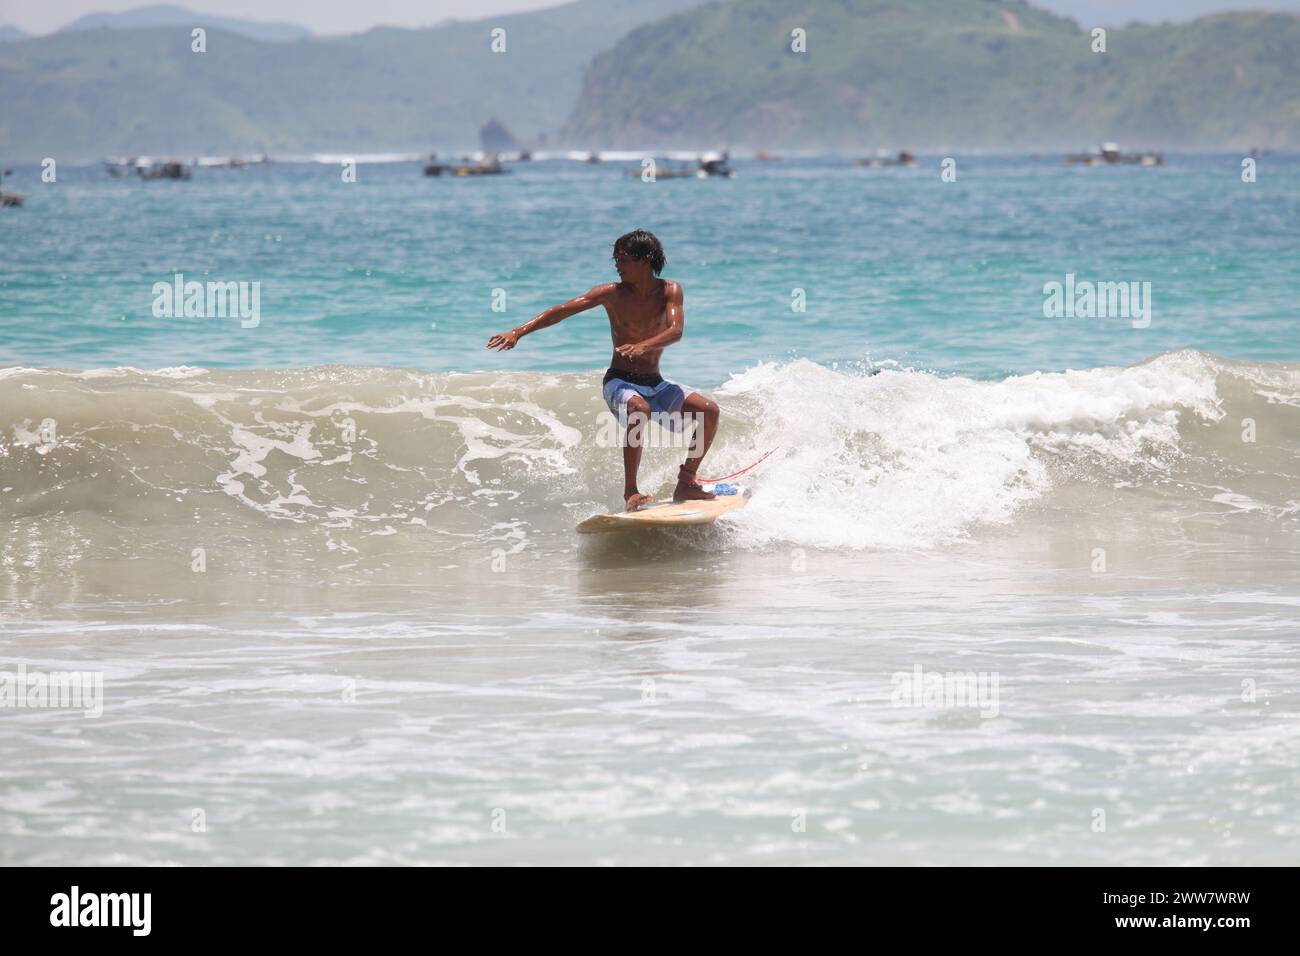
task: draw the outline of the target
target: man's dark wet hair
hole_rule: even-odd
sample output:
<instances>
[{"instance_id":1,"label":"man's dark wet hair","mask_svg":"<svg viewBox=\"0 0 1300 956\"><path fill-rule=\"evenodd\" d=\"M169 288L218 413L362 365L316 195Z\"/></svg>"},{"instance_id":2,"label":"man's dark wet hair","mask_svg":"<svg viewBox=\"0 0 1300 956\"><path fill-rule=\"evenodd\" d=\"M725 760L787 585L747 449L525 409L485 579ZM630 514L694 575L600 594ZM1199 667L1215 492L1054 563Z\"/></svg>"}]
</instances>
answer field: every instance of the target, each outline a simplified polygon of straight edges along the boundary
<instances>
[{"instance_id":1,"label":"man's dark wet hair","mask_svg":"<svg viewBox=\"0 0 1300 956\"><path fill-rule=\"evenodd\" d=\"M635 230L618 238L614 245L614 255L622 253L635 260L648 260L655 275L659 275L666 264L666 257L661 244L656 236L645 230Z\"/></svg>"}]
</instances>

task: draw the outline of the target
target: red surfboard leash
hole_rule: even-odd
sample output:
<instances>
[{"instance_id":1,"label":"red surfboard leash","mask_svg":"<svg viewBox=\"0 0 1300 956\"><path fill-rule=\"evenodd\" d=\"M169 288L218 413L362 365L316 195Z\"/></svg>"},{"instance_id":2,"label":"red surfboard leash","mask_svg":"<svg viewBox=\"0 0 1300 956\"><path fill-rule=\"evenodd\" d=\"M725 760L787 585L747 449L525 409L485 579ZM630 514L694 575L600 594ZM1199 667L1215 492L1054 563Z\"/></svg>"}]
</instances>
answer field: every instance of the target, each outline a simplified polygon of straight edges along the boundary
<instances>
[{"instance_id":1,"label":"red surfboard leash","mask_svg":"<svg viewBox=\"0 0 1300 956\"><path fill-rule=\"evenodd\" d=\"M702 484L715 483L739 476L751 470L772 454L776 450L775 448L765 453L757 460L745 468L731 474L717 478L707 479L696 479Z\"/></svg>"}]
</instances>

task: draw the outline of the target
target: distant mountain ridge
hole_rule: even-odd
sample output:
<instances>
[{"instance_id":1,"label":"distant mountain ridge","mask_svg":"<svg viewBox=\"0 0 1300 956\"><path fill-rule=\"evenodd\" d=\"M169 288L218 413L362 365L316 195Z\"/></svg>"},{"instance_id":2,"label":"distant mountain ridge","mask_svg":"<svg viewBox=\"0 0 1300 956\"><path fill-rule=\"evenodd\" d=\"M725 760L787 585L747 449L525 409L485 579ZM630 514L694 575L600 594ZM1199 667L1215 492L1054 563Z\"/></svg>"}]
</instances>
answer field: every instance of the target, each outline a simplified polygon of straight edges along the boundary
<instances>
[{"instance_id":1,"label":"distant mountain ridge","mask_svg":"<svg viewBox=\"0 0 1300 956\"><path fill-rule=\"evenodd\" d=\"M0 158L17 162L51 155L73 160L115 155L203 155L257 152L451 152L476 149L483 123L495 117L522 143L585 148L741 147L795 149L1078 149L1109 139L1137 148L1300 148L1300 17L1282 14L1228 14L1181 24L1111 28L1106 54L1091 53L1089 34L1073 21L1018 0L718 0L575 0L559 7L415 30L382 28L347 37L310 36L274 43L225 30L214 20L173 7L144 8L128 15L181 17L169 26L119 27L81 28L0 44ZM207 53L190 52L192 16L209 25ZM791 30L807 30L807 53L790 52ZM490 30L505 29L505 53L490 49Z\"/></svg>"},{"instance_id":2,"label":"distant mountain ridge","mask_svg":"<svg viewBox=\"0 0 1300 956\"><path fill-rule=\"evenodd\" d=\"M585 64L634 26L703 2L694 0L577 0L554 8L415 30L383 28L348 37L313 37L273 44L209 27L206 54L190 52L190 23L148 28L71 30L0 45L0 156L12 162L52 156L90 161L108 155L205 155L247 152L315 152L450 151L478 149L480 126L495 117L522 141L559 129L573 104ZM492 52L490 30L505 29L505 53Z\"/></svg>"},{"instance_id":3,"label":"distant mountain ridge","mask_svg":"<svg viewBox=\"0 0 1300 956\"><path fill-rule=\"evenodd\" d=\"M266 42L286 42L313 36L312 32L303 26L285 22L265 22L231 18L196 12L176 5L153 5L120 12L107 12L87 14L65 26L59 32L102 29L132 29L173 26L200 27L223 30Z\"/></svg>"},{"instance_id":4,"label":"distant mountain ridge","mask_svg":"<svg viewBox=\"0 0 1300 956\"><path fill-rule=\"evenodd\" d=\"M1111 28L1105 54L1091 51L1091 34L1067 19L1015 0L726 0L639 27L593 61L563 136L578 145L638 148L716 144L749 147L860 149L874 147L1022 149L1080 148L1105 139L1154 148L1300 147L1300 17L1284 14L1223 14L1183 24ZM791 52L791 30L806 30L807 53Z\"/></svg>"}]
</instances>

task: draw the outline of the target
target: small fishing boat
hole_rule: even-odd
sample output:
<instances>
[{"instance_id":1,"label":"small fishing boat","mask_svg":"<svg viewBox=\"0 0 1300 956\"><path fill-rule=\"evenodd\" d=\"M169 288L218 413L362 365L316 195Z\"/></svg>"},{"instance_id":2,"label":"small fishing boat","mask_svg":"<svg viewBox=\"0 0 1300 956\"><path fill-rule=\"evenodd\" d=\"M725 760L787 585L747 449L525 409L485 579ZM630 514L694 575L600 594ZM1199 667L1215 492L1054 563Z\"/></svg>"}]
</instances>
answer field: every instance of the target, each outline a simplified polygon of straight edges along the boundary
<instances>
[{"instance_id":1,"label":"small fishing boat","mask_svg":"<svg viewBox=\"0 0 1300 956\"><path fill-rule=\"evenodd\" d=\"M424 176L435 176L448 175L456 177L464 177L503 174L509 172L501 163L496 154L488 154L484 159L477 163L451 164L436 163L436 154L431 154L430 160L424 167Z\"/></svg>"},{"instance_id":2,"label":"small fishing boat","mask_svg":"<svg viewBox=\"0 0 1300 956\"><path fill-rule=\"evenodd\" d=\"M919 167L920 163L912 153L904 150L899 152L896 156L889 156L883 150L873 158L856 160L855 166L861 168L887 168L892 167L915 168Z\"/></svg>"},{"instance_id":3,"label":"small fishing boat","mask_svg":"<svg viewBox=\"0 0 1300 956\"><path fill-rule=\"evenodd\" d=\"M0 207L14 207L21 206L24 198L21 194L1 191L0 189ZM0 182L4 178L12 175L12 169L5 169L0 175Z\"/></svg>"},{"instance_id":4,"label":"small fishing boat","mask_svg":"<svg viewBox=\"0 0 1300 956\"><path fill-rule=\"evenodd\" d=\"M1070 154L1065 157L1065 165L1103 166L1122 165L1159 166L1166 164L1162 154L1151 152L1123 154L1116 143L1105 143L1100 147L1088 153Z\"/></svg>"}]
</instances>

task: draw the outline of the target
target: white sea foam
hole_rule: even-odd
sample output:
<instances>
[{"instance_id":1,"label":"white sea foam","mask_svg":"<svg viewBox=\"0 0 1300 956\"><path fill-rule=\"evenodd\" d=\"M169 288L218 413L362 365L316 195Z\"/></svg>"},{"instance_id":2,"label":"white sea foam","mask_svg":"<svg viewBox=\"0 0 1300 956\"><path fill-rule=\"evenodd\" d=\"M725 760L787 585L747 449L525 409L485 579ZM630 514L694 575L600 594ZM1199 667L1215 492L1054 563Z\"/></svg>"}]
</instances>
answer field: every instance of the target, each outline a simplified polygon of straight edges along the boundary
<instances>
[{"instance_id":1,"label":"white sea foam","mask_svg":"<svg viewBox=\"0 0 1300 956\"><path fill-rule=\"evenodd\" d=\"M759 492L737 522L742 542L753 544L787 543L819 548L928 547L960 540L980 526L1006 524L1022 507L1051 493L1052 479L1048 464L1054 455L1087 454L1123 466L1156 464L1162 454L1178 452L1180 422L1188 415L1212 422L1221 418L1213 365L1196 353L1173 353L1132 368L1039 373L988 382L916 372L886 371L872 377L845 375L807 361L760 365L732 378L719 393L722 400L733 399L754 418L756 448L778 448L753 481Z\"/></svg>"}]
</instances>

